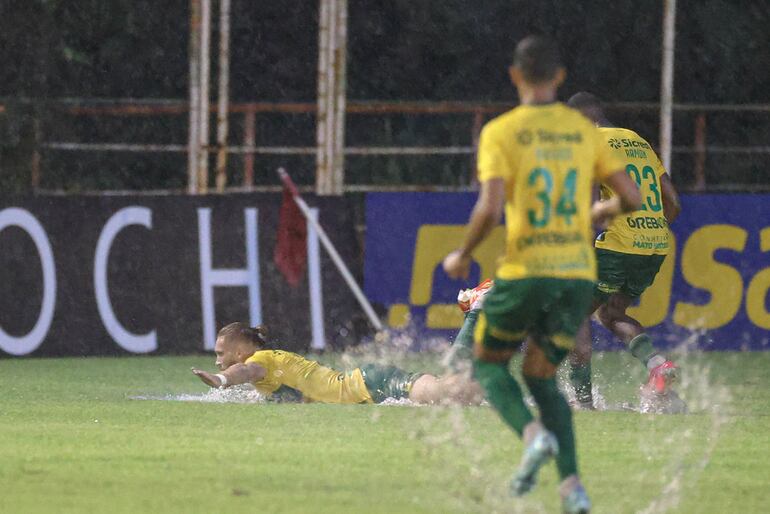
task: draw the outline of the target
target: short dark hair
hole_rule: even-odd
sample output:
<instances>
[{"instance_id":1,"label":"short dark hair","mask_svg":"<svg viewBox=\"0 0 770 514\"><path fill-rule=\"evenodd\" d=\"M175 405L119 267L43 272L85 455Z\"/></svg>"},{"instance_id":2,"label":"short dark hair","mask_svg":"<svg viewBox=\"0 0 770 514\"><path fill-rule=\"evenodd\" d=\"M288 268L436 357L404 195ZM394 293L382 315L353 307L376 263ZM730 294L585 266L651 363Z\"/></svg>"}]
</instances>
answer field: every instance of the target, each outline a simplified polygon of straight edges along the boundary
<instances>
[{"instance_id":1,"label":"short dark hair","mask_svg":"<svg viewBox=\"0 0 770 514\"><path fill-rule=\"evenodd\" d=\"M259 325L252 327L242 322L234 322L225 326L218 332L217 337L222 337L230 341L240 340L251 344L259 348L264 348L267 344L267 328L263 325Z\"/></svg>"},{"instance_id":2,"label":"short dark hair","mask_svg":"<svg viewBox=\"0 0 770 514\"><path fill-rule=\"evenodd\" d=\"M608 125L604 108L604 102L596 95L584 91L577 93L570 98L567 103L568 106L579 111L585 116L592 121L603 126Z\"/></svg>"},{"instance_id":3,"label":"short dark hair","mask_svg":"<svg viewBox=\"0 0 770 514\"><path fill-rule=\"evenodd\" d=\"M575 94L568 100L567 105L576 109L590 108L599 109L603 109L603 101L597 96L588 92L582 91Z\"/></svg>"},{"instance_id":4,"label":"short dark hair","mask_svg":"<svg viewBox=\"0 0 770 514\"><path fill-rule=\"evenodd\" d=\"M525 38L518 43L515 49L513 61L513 65L520 70L524 79L529 83L536 84L546 82L554 78L559 68L563 67L558 49L554 41L544 36L531 35Z\"/></svg>"}]
</instances>

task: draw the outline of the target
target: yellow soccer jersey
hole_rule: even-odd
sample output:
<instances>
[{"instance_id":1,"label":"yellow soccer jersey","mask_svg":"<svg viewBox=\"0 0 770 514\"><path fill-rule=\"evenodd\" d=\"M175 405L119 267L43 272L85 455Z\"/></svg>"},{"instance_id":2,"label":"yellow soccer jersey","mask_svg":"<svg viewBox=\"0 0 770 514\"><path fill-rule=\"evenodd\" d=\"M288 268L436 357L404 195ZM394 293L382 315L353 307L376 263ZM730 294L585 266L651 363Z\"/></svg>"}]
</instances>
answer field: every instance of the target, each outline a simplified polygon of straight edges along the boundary
<instances>
[{"instance_id":1,"label":"yellow soccer jersey","mask_svg":"<svg viewBox=\"0 0 770 514\"><path fill-rule=\"evenodd\" d=\"M669 233L668 224L664 216L660 182L660 177L667 172L648 142L632 130L621 128L599 128L606 145L614 155L625 163L625 170L639 186L642 199L642 208L626 215L616 217L604 232L599 235L595 242L597 248L630 254L647 255L666 255L669 249ZM602 185L601 190L602 199L610 198L614 193L608 188Z\"/></svg>"},{"instance_id":2,"label":"yellow soccer jersey","mask_svg":"<svg viewBox=\"0 0 770 514\"><path fill-rule=\"evenodd\" d=\"M484 182L496 178L504 179L506 186L506 250L496 275L506 280L530 277L545 277L596 280L596 267L592 241L593 237L590 216L592 182L602 180L623 168L623 163L613 156L597 128L579 112L559 103L543 105L522 105L494 119L485 125L481 135L478 153L479 181Z\"/></svg>"},{"instance_id":3,"label":"yellow soccer jersey","mask_svg":"<svg viewBox=\"0 0 770 514\"><path fill-rule=\"evenodd\" d=\"M301 392L304 398L315 402L348 404L361 403L372 403L372 399L359 368L349 373L339 372L321 365L317 362L309 360L295 353L277 350L259 350L247 359L245 363L255 363L263 367L267 372L265 378L253 384L261 394L270 395L276 391L282 386L286 386Z\"/></svg>"}]
</instances>

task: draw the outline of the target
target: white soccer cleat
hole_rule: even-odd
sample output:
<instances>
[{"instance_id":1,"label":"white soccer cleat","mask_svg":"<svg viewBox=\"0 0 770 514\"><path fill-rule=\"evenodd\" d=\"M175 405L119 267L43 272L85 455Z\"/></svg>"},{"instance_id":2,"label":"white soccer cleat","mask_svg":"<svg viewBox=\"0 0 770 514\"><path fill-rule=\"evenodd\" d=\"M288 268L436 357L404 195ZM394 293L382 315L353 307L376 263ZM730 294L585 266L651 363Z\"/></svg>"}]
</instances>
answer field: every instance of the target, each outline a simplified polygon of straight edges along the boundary
<instances>
[{"instance_id":1,"label":"white soccer cleat","mask_svg":"<svg viewBox=\"0 0 770 514\"><path fill-rule=\"evenodd\" d=\"M542 466L557 454L559 450L557 441L554 435L546 429L541 429L534 437L524 450L524 454L519 469L514 476L510 484L511 494L515 496L522 496L530 491L534 486L536 482L537 474Z\"/></svg>"},{"instance_id":2,"label":"white soccer cleat","mask_svg":"<svg viewBox=\"0 0 770 514\"><path fill-rule=\"evenodd\" d=\"M458 295L457 301L460 308L465 314L473 310L482 309L484 298L494 284L491 279L486 279L474 288L470 289L461 290Z\"/></svg>"}]
</instances>

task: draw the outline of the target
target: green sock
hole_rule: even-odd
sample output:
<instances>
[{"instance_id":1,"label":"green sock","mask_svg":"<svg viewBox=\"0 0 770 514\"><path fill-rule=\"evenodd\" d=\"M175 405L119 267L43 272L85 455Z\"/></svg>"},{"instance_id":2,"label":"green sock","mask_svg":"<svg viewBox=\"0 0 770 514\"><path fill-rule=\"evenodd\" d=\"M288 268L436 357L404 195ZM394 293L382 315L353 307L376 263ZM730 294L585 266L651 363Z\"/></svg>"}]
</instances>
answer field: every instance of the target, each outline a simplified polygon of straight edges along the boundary
<instances>
[{"instance_id":1,"label":"green sock","mask_svg":"<svg viewBox=\"0 0 770 514\"><path fill-rule=\"evenodd\" d=\"M566 400L559 390L555 378L543 379L525 376L525 380L540 410L542 424L555 435L559 445L559 452L556 457L557 468L561 479L577 473L577 461L571 411Z\"/></svg>"},{"instance_id":2,"label":"green sock","mask_svg":"<svg viewBox=\"0 0 770 514\"><path fill-rule=\"evenodd\" d=\"M524 427L534 419L532 414L524 402L522 392L517 382L510 373L507 364L483 362L475 358L474 363L474 376L486 392L486 396L491 405L496 409L505 423L510 427L521 437Z\"/></svg>"},{"instance_id":3,"label":"green sock","mask_svg":"<svg viewBox=\"0 0 770 514\"><path fill-rule=\"evenodd\" d=\"M480 309L472 310L465 314L465 318L462 326L455 339L444 363L448 367L454 371L459 371L468 367L471 361L473 353L474 335L475 328L481 311Z\"/></svg>"},{"instance_id":4,"label":"green sock","mask_svg":"<svg viewBox=\"0 0 770 514\"><path fill-rule=\"evenodd\" d=\"M577 401L581 403L592 403L592 381L591 364L589 361L586 365L580 365L570 364L570 368L569 379L575 391Z\"/></svg>"},{"instance_id":5,"label":"green sock","mask_svg":"<svg viewBox=\"0 0 770 514\"><path fill-rule=\"evenodd\" d=\"M633 356L640 360L645 367L648 361L658 353L653 346L651 337L647 333L642 333L632 339L628 344L629 349Z\"/></svg>"}]
</instances>

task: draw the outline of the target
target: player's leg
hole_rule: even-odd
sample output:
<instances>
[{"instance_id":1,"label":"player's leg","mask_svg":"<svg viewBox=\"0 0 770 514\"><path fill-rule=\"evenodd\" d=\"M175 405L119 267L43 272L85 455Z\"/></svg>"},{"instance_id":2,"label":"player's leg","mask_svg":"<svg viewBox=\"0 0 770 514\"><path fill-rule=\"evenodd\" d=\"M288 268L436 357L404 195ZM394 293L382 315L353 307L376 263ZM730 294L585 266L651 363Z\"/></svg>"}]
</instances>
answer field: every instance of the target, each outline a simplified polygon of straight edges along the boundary
<instances>
[{"instance_id":1,"label":"player's leg","mask_svg":"<svg viewBox=\"0 0 770 514\"><path fill-rule=\"evenodd\" d=\"M562 479L577 472L574 437L571 412L568 403L559 390L555 375L559 363L566 355L568 351L556 347L546 338L539 337L528 344L525 353L522 370L524 379L534 399L540 410L542 423L547 429L555 435L559 445L559 453L557 459L557 465Z\"/></svg>"},{"instance_id":2,"label":"player's leg","mask_svg":"<svg viewBox=\"0 0 770 514\"><path fill-rule=\"evenodd\" d=\"M627 345L632 355L638 359L646 368L650 372L647 386L652 392L663 393L676 380L678 373L678 367L669 360L654 347L652 338L646 333L640 323L626 314L626 310L634 299L624 293L617 293L612 295L609 302L598 310L597 314L600 321Z\"/></svg>"},{"instance_id":3,"label":"player's leg","mask_svg":"<svg viewBox=\"0 0 770 514\"><path fill-rule=\"evenodd\" d=\"M570 354L569 360L570 366L570 381L576 395L577 408L593 409L591 366L592 345L590 319L585 319L576 337L575 348ZM611 294L621 290L626 279L623 261L618 259L619 253L596 249L598 280L594 289L594 298L590 313L596 312L603 304L607 302Z\"/></svg>"},{"instance_id":4,"label":"player's leg","mask_svg":"<svg viewBox=\"0 0 770 514\"><path fill-rule=\"evenodd\" d=\"M473 336L478 319L481 313L481 309L466 312L462 327L455 337L454 341L445 356L442 363L448 369L454 372L459 372L469 369L473 356Z\"/></svg>"},{"instance_id":5,"label":"player's leg","mask_svg":"<svg viewBox=\"0 0 770 514\"><path fill-rule=\"evenodd\" d=\"M474 346L473 376L483 390L486 398L507 425L521 437L525 434L525 427L534 421L534 417L524 401L522 389L509 370L509 362L516 349L491 349L486 346L491 338L486 332L483 343Z\"/></svg>"},{"instance_id":6,"label":"player's leg","mask_svg":"<svg viewBox=\"0 0 770 514\"><path fill-rule=\"evenodd\" d=\"M611 331L613 334L625 344L629 346L633 353L632 341L644 332L643 326L636 320L627 315L626 310L635 299L625 293L617 292L608 296L608 300L597 309L597 317L604 327Z\"/></svg>"},{"instance_id":7,"label":"player's leg","mask_svg":"<svg viewBox=\"0 0 770 514\"><path fill-rule=\"evenodd\" d=\"M518 496L527 493L534 485L537 472L558 450L556 439L531 412L524 402L521 386L510 373L509 362L526 337L526 330L541 311L538 294L539 283L535 278L509 281L497 280L494 287L485 300L482 316L476 332L474 375L485 391L490 404L497 410L504 422L524 440L525 448L520 466L511 483L511 493Z\"/></svg>"},{"instance_id":8,"label":"player's leg","mask_svg":"<svg viewBox=\"0 0 770 514\"><path fill-rule=\"evenodd\" d=\"M419 373L412 373L391 365L369 364L359 367L366 386L374 403L379 403L388 398L398 399L405 398L411 398L411 391L413 386L421 376L430 376Z\"/></svg>"},{"instance_id":9,"label":"player's leg","mask_svg":"<svg viewBox=\"0 0 770 514\"><path fill-rule=\"evenodd\" d=\"M581 280L564 280L550 279L543 281L543 289L549 292L552 300L547 303L541 323L536 329L539 334L527 348L523 365L523 376L540 410L542 422L546 429L554 435L558 443L557 466L562 483L562 496L566 507L569 502L589 502L579 480L572 416L568 403L558 387L555 376L557 367L575 346L575 338L591 306L593 283Z\"/></svg>"},{"instance_id":10,"label":"player's leg","mask_svg":"<svg viewBox=\"0 0 770 514\"><path fill-rule=\"evenodd\" d=\"M464 322L445 357L443 364L452 371L466 371L470 366L473 354L474 331L483 305L484 298L494 284L491 280L487 279L474 288L461 291L458 296L458 305L464 314Z\"/></svg>"},{"instance_id":11,"label":"player's leg","mask_svg":"<svg viewBox=\"0 0 770 514\"><path fill-rule=\"evenodd\" d=\"M476 327L473 365L474 377L482 387L489 402L506 424L520 436L524 433L526 426L534 421L534 417L524 402L522 390L518 383L509 371L508 364L512 355L520 346L526 337L525 324L532 314L527 309L531 306L526 303L526 281L505 281L497 280L484 302L483 312Z\"/></svg>"},{"instance_id":12,"label":"player's leg","mask_svg":"<svg viewBox=\"0 0 770 514\"><path fill-rule=\"evenodd\" d=\"M592 339L590 318L586 317L580 328L576 337L575 348L570 352L569 357L570 370L569 374L570 382L574 389L576 402L575 407L582 409L593 409L591 357L592 357Z\"/></svg>"},{"instance_id":13,"label":"player's leg","mask_svg":"<svg viewBox=\"0 0 770 514\"><path fill-rule=\"evenodd\" d=\"M480 386L466 373L455 373L441 377L425 374L417 377L410 389L408 398L415 403L424 404L443 404L480 405L483 399L483 392Z\"/></svg>"},{"instance_id":14,"label":"player's leg","mask_svg":"<svg viewBox=\"0 0 770 514\"><path fill-rule=\"evenodd\" d=\"M652 338L646 333L643 326L636 320L627 314L627 309L653 282L665 257L657 255L642 256L618 254L616 258L624 268L625 281L620 290L609 295L606 302L597 312L597 316L603 325L628 346L631 352L649 371L648 387L654 392L661 393L677 378L678 368L654 347Z\"/></svg>"}]
</instances>

